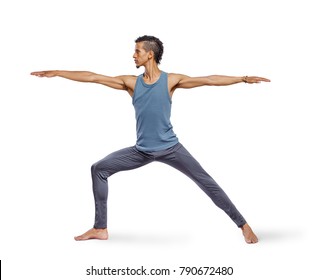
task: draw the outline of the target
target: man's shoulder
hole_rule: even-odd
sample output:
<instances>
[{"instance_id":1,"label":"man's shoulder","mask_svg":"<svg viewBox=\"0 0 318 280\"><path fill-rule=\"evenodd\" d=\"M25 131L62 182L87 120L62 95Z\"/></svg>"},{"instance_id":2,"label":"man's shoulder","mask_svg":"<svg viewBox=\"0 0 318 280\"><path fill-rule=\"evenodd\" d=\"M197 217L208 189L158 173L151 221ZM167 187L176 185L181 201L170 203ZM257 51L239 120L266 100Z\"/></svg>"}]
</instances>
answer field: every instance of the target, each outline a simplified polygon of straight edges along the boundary
<instances>
[{"instance_id":1,"label":"man's shoulder","mask_svg":"<svg viewBox=\"0 0 318 280\"><path fill-rule=\"evenodd\" d=\"M133 75L122 75L117 77L121 78L124 82L126 84L131 83L135 83L138 77L139 76Z\"/></svg>"},{"instance_id":2,"label":"man's shoulder","mask_svg":"<svg viewBox=\"0 0 318 280\"><path fill-rule=\"evenodd\" d=\"M178 73L167 73L168 77L175 78L181 78L186 76L186 75Z\"/></svg>"},{"instance_id":3,"label":"man's shoulder","mask_svg":"<svg viewBox=\"0 0 318 280\"><path fill-rule=\"evenodd\" d=\"M139 77L135 75L119 75L121 76L117 76L123 79L136 79Z\"/></svg>"},{"instance_id":4,"label":"man's shoulder","mask_svg":"<svg viewBox=\"0 0 318 280\"><path fill-rule=\"evenodd\" d=\"M176 84L181 80L186 77L187 77L186 75L177 73L167 73L168 77L168 80L175 83Z\"/></svg>"}]
</instances>

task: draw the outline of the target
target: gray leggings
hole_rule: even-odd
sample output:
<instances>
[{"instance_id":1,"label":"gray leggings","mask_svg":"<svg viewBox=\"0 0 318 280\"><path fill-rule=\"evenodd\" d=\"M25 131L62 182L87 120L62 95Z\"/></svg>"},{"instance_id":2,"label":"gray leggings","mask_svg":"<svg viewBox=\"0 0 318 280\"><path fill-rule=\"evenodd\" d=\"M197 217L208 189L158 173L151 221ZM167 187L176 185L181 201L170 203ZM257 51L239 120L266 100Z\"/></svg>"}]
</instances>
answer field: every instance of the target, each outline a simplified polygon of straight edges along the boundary
<instances>
[{"instance_id":1,"label":"gray leggings","mask_svg":"<svg viewBox=\"0 0 318 280\"><path fill-rule=\"evenodd\" d=\"M195 182L212 200L212 201L228 215L239 228L247 222L245 220L225 193L214 180L182 145L179 143L174 146L166 150L148 153L139 151L135 146L125 148L110 154L103 159L92 165L91 171L92 173L94 199L95 201L95 221L94 228L107 228L107 208L108 186L108 177L120 171L130 170L138 168L154 161L162 162L171 166L182 172Z\"/></svg>"}]
</instances>

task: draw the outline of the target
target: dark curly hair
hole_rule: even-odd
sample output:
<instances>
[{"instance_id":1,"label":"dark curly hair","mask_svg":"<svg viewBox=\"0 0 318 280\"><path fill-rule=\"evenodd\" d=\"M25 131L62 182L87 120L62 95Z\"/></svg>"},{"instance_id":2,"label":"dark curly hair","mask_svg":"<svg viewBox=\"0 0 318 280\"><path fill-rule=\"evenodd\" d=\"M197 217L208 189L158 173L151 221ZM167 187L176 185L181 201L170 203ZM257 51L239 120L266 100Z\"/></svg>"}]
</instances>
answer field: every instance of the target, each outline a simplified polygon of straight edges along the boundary
<instances>
[{"instance_id":1,"label":"dark curly hair","mask_svg":"<svg viewBox=\"0 0 318 280\"><path fill-rule=\"evenodd\" d=\"M161 61L164 49L163 44L159 39L153 36L143 35L145 36L138 37L135 41L135 43L142 42L144 42L144 48L147 52L149 51L153 51L154 53L154 57L157 64L160 64L160 60Z\"/></svg>"}]
</instances>

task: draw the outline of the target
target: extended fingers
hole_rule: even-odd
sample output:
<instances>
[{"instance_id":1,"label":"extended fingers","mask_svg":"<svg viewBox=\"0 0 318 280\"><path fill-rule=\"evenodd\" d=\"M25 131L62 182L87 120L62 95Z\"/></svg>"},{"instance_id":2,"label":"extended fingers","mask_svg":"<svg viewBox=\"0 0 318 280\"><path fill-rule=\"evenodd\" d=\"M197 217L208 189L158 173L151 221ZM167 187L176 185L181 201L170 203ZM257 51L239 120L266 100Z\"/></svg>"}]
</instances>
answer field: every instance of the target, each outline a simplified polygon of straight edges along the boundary
<instances>
[{"instance_id":1,"label":"extended fingers","mask_svg":"<svg viewBox=\"0 0 318 280\"><path fill-rule=\"evenodd\" d=\"M248 78L247 82L252 83L268 82L270 82L270 80L266 78L260 77L250 76L252 77L248 77L249 79Z\"/></svg>"},{"instance_id":2,"label":"extended fingers","mask_svg":"<svg viewBox=\"0 0 318 280\"><path fill-rule=\"evenodd\" d=\"M45 75L45 71L42 71L38 72L31 72L31 75L38 76L39 77L43 77Z\"/></svg>"},{"instance_id":3,"label":"extended fingers","mask_svg":"<svg viewBox=\"0 0 318 280\"><path fill-rule=\"evenodd\" d=\"M31 72L31 76L32 75L39 77L50 77L52 76L51 71L38 71L34 72Z\"/></svg>"},{"instance_id":4,"label":"extended fingers","mask_svg":"<svg viewBox=\"0 0 318 280\"><path fill-rule=\"evenodd\" d=\"M258 81L269 82L270 82L270 80L266 78L260 77L256 77Z\"/></svg>"}]
</instances>

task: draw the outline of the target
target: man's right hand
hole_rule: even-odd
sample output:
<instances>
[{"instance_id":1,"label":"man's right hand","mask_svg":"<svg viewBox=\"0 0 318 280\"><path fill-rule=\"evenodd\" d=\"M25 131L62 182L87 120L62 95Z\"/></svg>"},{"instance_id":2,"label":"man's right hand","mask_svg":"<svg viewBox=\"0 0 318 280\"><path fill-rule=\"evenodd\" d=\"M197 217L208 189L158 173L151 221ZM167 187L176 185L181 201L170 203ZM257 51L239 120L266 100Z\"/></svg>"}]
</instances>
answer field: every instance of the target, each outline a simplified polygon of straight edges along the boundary
<instances>
[{"instance_id":1,"label":"man's right hand","mask_svg":"<svg viewBox=\"0 0 318 280\"><path fill-rule=\"evenodd\" d=\"M41 71L33 72L30 74L38 77L55 77L56 75L56 71L55 71L49 70L51 71Z\"/></svg>"}]
</instances>

